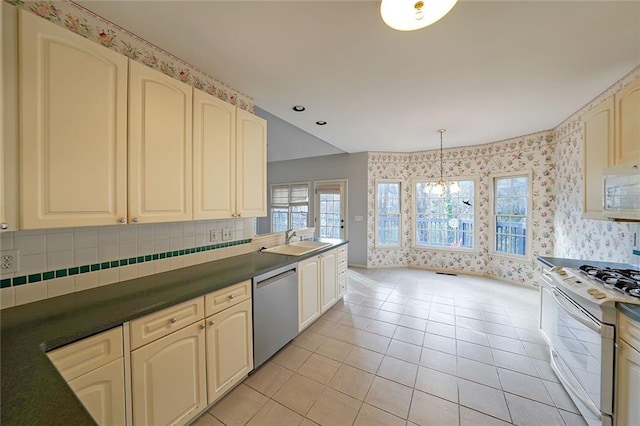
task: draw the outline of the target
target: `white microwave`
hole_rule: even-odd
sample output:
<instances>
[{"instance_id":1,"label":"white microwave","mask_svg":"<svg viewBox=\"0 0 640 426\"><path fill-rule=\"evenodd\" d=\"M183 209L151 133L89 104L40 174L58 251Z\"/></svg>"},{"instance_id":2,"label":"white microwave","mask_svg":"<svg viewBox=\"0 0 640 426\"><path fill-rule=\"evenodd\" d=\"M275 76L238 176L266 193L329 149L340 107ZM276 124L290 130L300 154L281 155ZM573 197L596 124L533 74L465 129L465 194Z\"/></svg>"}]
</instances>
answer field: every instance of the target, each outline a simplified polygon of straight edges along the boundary
<instances>
[{"instance_id":1,"label":"white microwave","mask_svg":"<svg viewBox=\"0 0 640 426\"><path fill-rule=\"evenodd\" d=\"M608 168L604 170L603 177L604 192L603 211L603 216L613 219L629 220L640 221L640 164L629 163Z\"/></svg>"}]
</instances>

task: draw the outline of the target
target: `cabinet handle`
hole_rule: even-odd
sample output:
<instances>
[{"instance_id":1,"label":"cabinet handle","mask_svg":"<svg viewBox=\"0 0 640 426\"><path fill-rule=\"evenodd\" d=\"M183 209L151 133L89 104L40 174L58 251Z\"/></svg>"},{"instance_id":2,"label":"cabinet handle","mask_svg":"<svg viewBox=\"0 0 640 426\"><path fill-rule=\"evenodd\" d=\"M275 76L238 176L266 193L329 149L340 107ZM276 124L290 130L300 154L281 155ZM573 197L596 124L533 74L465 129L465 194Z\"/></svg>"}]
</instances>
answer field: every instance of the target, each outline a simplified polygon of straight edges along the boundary
<instances>
[{"instance_id":1,"label":"cabinet handle","mask_svg":"<svg viewBox=\"0 0 640 426\"><path fill-rule=\"evenodd\" d=\"M5 230L9 228L9 224L7 223L1 223L0 225L0 229Z\"/></svg>"},{"instance_id":2,"label":"cabinet handle","mask_svg":"<svg viewBox=\"0 0 640 426\"><path fill-rule=\"evenodd\" d=\"M177 322L177 318L175 317L174 317L170 319L170 323L173 324Z\"/></svg>"},{"instance_id":3,"label":"cabinet handle","mask_svg":"<svg viewBox=\"0 0 640 426\"><path fill-rule=\"evenodd\" d=\"M125 224L126 223L126 219L124 217L120 217L122 218L119 218L118 222L121 224Z\"/></svg>"},{"instance_id":4,"label":"cabinet handle","mask_svg":"<svg viewBox=\"0 0 640 426\"><path fill-rule=\"evenodd\" d=\"M200 324L199 328L202 330L205 329L206 325L205 327L205 324Z\"/></svg>"},{"instance_id":5,"label":"cabinet handle","mask_svg":"<svg viewBox=\"0 0 640 426\"><path fill-rule=\"evenodd\" d=\"M233 299L234 297L233 293L232 295L231 293L228 297L229 299Z\"/></svg>"},{"instance_id":6,"label":"cabinet handle","mask_svg":"<svg viewBox=\"0 0 640 426\"><path fill-rule=\"evenodd\" d=\"M141 220L137 217L134 217L132 221L134 222L132 223L139 223L140 221Z\"/></svg>"},{"instance_id":7,"label":"cabinet handle","mask_svg":"<svg viewBox=\"0 0 640 426\"><path fill-rule=\"evenodd\" d=\"M238 212L237 217L241 217L241 213L239 213Z\"/></svg>"},{"instance_id":8,"label":"cabinet handle","mask_svg":"<svg viewBox=\"0 0 640 426\"><path fill-rule=\"evenodd\" d=\"M210 320L209 323L210 326L212 326L216 323L212 320Z\"/></svg>"}]
</instances>

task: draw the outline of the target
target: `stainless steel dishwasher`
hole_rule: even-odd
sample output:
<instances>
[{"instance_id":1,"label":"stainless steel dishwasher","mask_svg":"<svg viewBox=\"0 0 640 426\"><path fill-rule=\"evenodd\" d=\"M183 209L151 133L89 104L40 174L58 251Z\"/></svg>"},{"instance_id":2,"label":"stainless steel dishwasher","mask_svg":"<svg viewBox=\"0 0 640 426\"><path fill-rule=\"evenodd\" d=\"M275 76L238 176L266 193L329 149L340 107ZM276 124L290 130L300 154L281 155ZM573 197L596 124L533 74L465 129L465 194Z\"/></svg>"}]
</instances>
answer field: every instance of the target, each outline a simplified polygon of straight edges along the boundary
<instances>
[{"instance_id":1,"label":"stainless steel dishwasher","mask_svg":"<svg viewBox=\"0 0 640 426\"><path fill-rule=\"evenodd\" d=\"M253 287L253 334L254 368L257 368L295 337L298 333L298 286L297 263L254 277L252 281Z\"/></svg>"}]
</instances>

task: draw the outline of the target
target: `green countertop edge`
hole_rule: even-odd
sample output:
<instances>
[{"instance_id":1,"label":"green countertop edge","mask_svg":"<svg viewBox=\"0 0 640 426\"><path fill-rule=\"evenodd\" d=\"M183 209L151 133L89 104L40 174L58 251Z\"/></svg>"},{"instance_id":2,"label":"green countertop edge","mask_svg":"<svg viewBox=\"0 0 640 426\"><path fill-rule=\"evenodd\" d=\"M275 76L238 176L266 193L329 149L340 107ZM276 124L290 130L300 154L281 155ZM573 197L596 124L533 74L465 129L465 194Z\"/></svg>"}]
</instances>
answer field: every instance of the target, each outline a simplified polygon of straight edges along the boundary
<instances>
[{"instance_id":1,"label":"green countertop edge","mask_svg":"<svg viewBox=\"0 0 640 426\"><path fill-rule=\"evenodd\" d=\"M45 352L109 329L131 320L173 305L208 293L314 256L348 243L349 240L321 239L315 241L330 242L332 246L301 256L290 256L255 252L183 268L5 309L0 311L0 378L1 424L75 425L96 424L48 358Z\"/></svg>"}]
</instances>

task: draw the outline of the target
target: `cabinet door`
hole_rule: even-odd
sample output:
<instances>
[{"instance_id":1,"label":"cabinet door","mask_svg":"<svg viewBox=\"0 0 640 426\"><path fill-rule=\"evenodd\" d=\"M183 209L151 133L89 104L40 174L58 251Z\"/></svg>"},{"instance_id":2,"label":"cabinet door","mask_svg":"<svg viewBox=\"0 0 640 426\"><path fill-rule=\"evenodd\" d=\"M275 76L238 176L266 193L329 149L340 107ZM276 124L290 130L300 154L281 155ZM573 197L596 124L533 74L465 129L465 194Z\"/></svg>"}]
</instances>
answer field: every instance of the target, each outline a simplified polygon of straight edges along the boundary
<instances>
[{"instance_id":1,"label":"cabinet door","mask_svg":"<svg viewBox=\"0 0 640 426\"><path fill-rule=\"evenodd\" d=\"M74 391L89 413L98 425L125 425L125 419L124 370L124 366L123 357L92 371L69 382L69 386Z\"/></svg>"},{"instance_id":2,"label":"cabinet door","mask_svg":"<svg viewBox=\"0 0 640 426\"><path fill-rule=\"evenodd\" d=\"M185 424L207 406L206 387L205 343L204 321L200 321L146 345L132 352L131 359L133 421L135 425L152 425Z\"/></svg>"},{"instance_id":3,"label":"cabinet door","mask_svg":"<svg viewBox=\"0 0 640 426\"><path fill-rule=\"evenodd\" d=\"M583 204L582 217L593 219L605 219L602 213L603 207L603 170L611 164L613 140L613 113L614 105L613 98L611 97L587 113L583 118Z\"/></svg>"},{"instance_id":4,"label":"cabinet door","mask_svg":"<svg viewBox=\"0 0 640 426\"><path fill-rule=\"evenodd\" d=\"M207 333L206 338L207 348L208 404L211 404L237 383L243 379L253 368L252 301L247 299L246 301L224 310L217 314L207 318Z\"/></svg>"},{"instance_id":5,"label":"cabinet door","mask_svg":"<svg viewBox=\"0 0 640 426\"><path fill-rule=\"evenodd\" d=\"M337 299L337 250L332 250L321 255L320 254L321 262L321 311L323 313L336 303Z\"/></svg>"},{"instance_id":6,"label":"cabinet door","mask_svg":"<svg viewBox=\"0 0 640 426\"><path fill-rule=\"evenodd\" d=\"M200 90L194 90L193 125L193 180L194 219L209 219L230 218L236 213L235 194L236 177L235 152L236 128L236 107Z\"/></svg>"},{"instance_id":7,"label":"cabinet door","mask_svg":"<svg viewBox=\"0 0 640 426\"><path fill-rule=\"evenodd\" d=\"M299 294L299 331L301 331L313 322L320 314L320 258L317 256L299 262L298 266Z\"/></svg>"},{"instance_id":8,"label":"cabinet door","mask_svg":"<svg viewBox=\"0 0 640 426\"><path fill-rule=\"evenodd\" d=\"M21 206L22 229L118 224L118 219L126 217L127 77L127 58L28 12L20 10L20 50L21 148L20 152Z\"/></svg>"},{"instance_id":9,"label":"cabinet door","mask_svg":"<svg viewBox=\"0 0 640 426\"><path fill-rule=\"evenodd\" d=\"M640 405L637 404L640 399L640 352L629 345L623 340L618 340L618 347L617 384L616 399L616 424L622 426L640 424Z\"/></svg>"},{"instance_id":10,"label":"cabinet door","mask_svg":"<svg viewBox=\"0 0 640 426\"><path fill-rule=\"evenodd\" d=\"M129 74L129 221L142 223L192 220L192 90L190 86L136 62L130 61Z\"/></svg>"},{"instance_id":11,"label":"cabinet door","mask_svg":"<svg viewBox=\"0 0 640 426\"><path fill-rule=\"evenodd\" d=\"M614 152L614 165L632 162L636 162L640 161L640 79L639 78L615 95L616 128Z\"/></svg>"},{"instance_id":12,"label":"cabinet door","mask_svg":"<svg viewBox=\"0 0 640 426\"><path fill-rule=\"evenodd\" d=\"M266 146L267 142L267 128L266 121L241 109L237 109L236 160L237 169L236 178L236 213L242 217L259 217L266 216L266 178L267 156Z\"/></svg>"}]
</instances>

